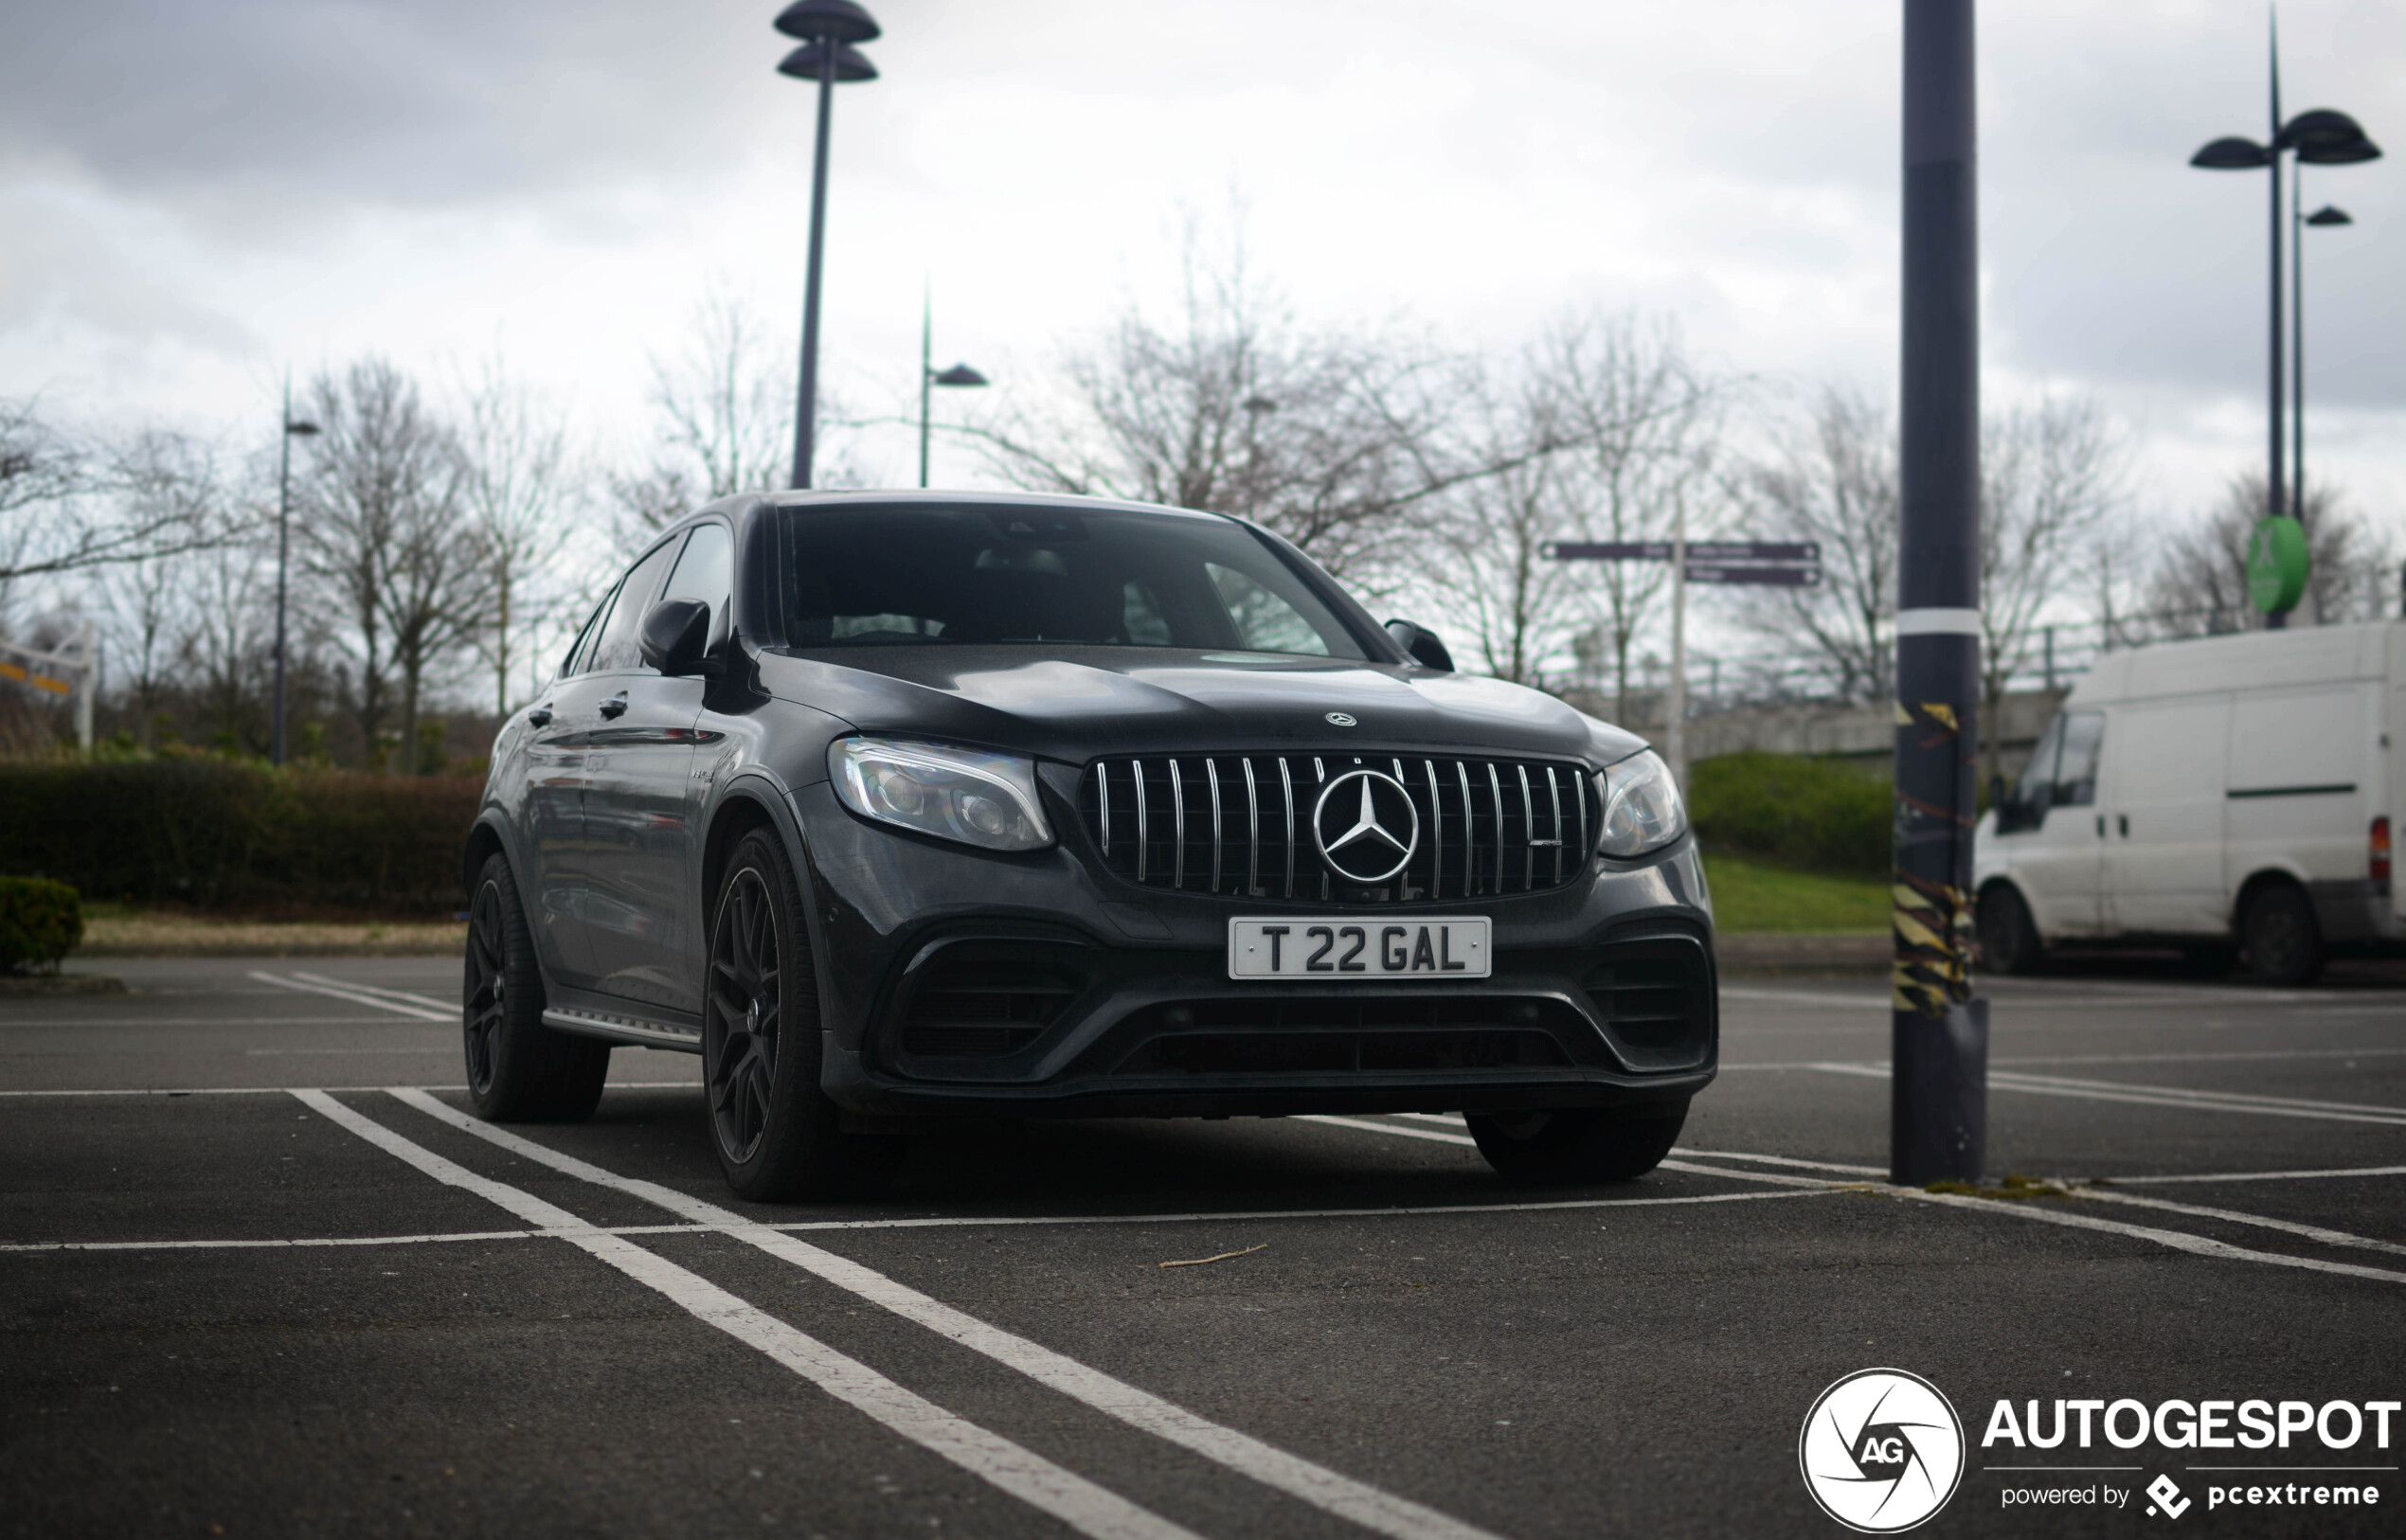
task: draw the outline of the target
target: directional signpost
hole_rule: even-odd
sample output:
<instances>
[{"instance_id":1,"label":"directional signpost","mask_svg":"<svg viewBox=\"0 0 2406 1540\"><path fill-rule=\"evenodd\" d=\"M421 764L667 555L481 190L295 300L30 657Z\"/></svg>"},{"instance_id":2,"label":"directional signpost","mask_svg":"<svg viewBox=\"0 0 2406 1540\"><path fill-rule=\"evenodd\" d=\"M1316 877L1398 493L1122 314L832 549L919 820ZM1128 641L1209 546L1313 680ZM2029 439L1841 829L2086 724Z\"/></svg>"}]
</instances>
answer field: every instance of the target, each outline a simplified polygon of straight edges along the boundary
<instances>
[{"instance_id":1,"label":"directional signpost","mask_svg":"<svg viewBox=\"0 0 2406 1540\"><path fill-rule=\"evenodd\" d=\"M1542 548L1547 559L1562 561L1639 561L1670 563L1673 570L1673 653L1665 751L1676 780L1685 787L1684 737L1685 691L1684 613L1687 582L1812 588L1821 582L1820 546L1813 542L1686 541L1682 510L1670 541L1550 543Z\"/></svg>"}]
</instances>

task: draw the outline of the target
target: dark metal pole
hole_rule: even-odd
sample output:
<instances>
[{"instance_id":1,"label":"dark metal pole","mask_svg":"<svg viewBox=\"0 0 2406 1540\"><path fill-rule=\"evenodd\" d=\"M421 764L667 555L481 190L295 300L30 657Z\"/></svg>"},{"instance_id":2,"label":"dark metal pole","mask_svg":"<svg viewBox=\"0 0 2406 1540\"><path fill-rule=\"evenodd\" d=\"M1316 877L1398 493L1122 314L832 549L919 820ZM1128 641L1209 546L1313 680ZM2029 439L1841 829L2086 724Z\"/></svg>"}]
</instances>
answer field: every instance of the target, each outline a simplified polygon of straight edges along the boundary
<instances>
[{"instance_id":1,"label":"dark metal pole","mask_svg":"<svg viewBox=\"0 0 2406 1540\"><path fill-rule=\"evenodd\" d=\"M2284 408L2285 403L2283 314L2285 299L2283 289L2282 176L2279 139L2282 127L2277 54L2277 14L2272 19L2269 83L2270 127L2268 134L2270 187L2270 274L2269 411L2268 516L2277 517L2287 511ZM2267 628L2279 629L2287 625L2287 613L2276 611L2266 615Z\"/></svg>"},{"instance_id":2,"label":"dark metal pole","mask_svg":"<svg viewBox=\"0 0 2406 1540\"><path fill-rule=\"evenodd\" d=\"M821 41L813 192L794 457L790 487L808 490L812 483L822 260L833 90L838 46L832 38Z\"/></svg>"},{"instance_id":3,"label":"dark metal pole","mask_svg":"<svg viewBox=\"0 0 2406 1540\"><path fill-rule=\"evenodd\" d=\"M280 461L279 474L278 554L277 573L277 593L271 748L271 762L280 767L286 760L287 599L290 447L293 436L288 375L284 385L279 428Z\"/></svg>"},{"instance_id":4,"label":"dark metal pole","mask_svg":"<svg viewBox=\"0 0 2406 1540\"><path fill-rule=\"evenodd\" d=\"M1970 0L1904 0L1903 205L1899 487L1901 541L1897 619L1892 1120L1892 1181L1912 1185L1980 1178L1984 1161L1986 1001L1972 999L1967 967L1980 637L1980 417L1974 3Z\"/></svg>"},{"instance_id":5,"label":"dark metal pole","mask_svg":"<svg viewBox=\"0 0 2406 1540\"><path fill-rule=\"evenodd\" d=\"M2300 206L2304 168L2301 160L2291 170L2289 222L2291 274L2291 339L2290 378L2292 415L2292 510L2302 526L2307 509L2303 291L2304 270L2303 217Z\"/></svg>"},{"instance_id":6,"label":"dark metal pole","mask_svg":"<svg viewBox=\"0 0 2406 1540\"><path fill-rule=\"evenodd\" d=\"M932 313L931 290L923 289L923 350L921 378L922 391L920 435L919 487L924 490L930 485L930 427L932 386Z\"/></svg>"}]
</instances>

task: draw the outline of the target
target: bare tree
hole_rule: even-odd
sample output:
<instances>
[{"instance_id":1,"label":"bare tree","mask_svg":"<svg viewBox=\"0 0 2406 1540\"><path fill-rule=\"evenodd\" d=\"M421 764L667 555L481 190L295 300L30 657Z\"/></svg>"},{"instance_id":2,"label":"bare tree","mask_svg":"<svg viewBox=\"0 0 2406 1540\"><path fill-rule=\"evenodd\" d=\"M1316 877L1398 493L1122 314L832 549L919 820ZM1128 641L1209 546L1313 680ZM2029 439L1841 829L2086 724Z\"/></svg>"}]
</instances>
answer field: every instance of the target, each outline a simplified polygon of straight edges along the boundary
<instances>
[{"instance_id":1,"label":"bare tree","mask_svg":"<svg viewBox=\"0 0 2406 1540\"><path fill-rule=\"evenodd\" d=\"M1753 590L1742 602L1741 616L1756 630L1786 642L1804 641L1828 671L1837 693L1844 699L1879 701L1890 695L1899 531L1894 433L1889 414L1848 386L1824 387L1804 420L1778 430L1767 454L1738 467L1731 481L1731 492L1747 518L1750 535L1819 542L1823 583L1818 588Z\"/></svg>"},{"instance_id":2,"label":"bare tree","mask_svg":"<svg viewBox=\"0 0 2406 1540\"><path fill-rule=\"evenodd\" d=\"M178 656L186 673L183 691L215 743L232 752L260 752L266 748L265 682L273 661L273 566L266 554L252 545L220 546L183 564L186 620L178 644Z\"/></svg>"},{"instance_id":3,"label":"bare tree","mask_svg":"<svg viewBox=\"0 0 2406 1540\"><path fill-rule=\"evenodd\" d=\"M1718 388L1692 365L1674 323L1629 314L1568 319L1555 324L1535 352L1531 366L1556 405L1551 437L1567 445L1560 457L1566 511L1562 538L1616 542L1670 540L1684 515L1690 538L1702 538L1713 488L1713 429ZM1671 584L1667 562L1586 564L1581 588L1600 625L1614 681L1617 717L1630 719L1630 647Z\"/></svg>"},{"instance_id":4,"label":"bare tree","mask_svg":"<svg viewBox=\"0 0 2406 1540\"><path fill-rule=\"evenodd\" d=\"M1344 580L1377 587L1403 569L1414 529L1406 515L1447 492L1545 457L1553 443L1499 447L1464 431L1461 408L1480 388L1473 366L1397 340L1304 329L1248 269L1241 242L1213 262L1189 228L1179 309L1166 325L1131 303L1098 345L1068 356L1068 408L1060 416L952 430L978 439L997 472L1015 484L1043 491L1120 496L1248 516L1280 531Z\"/></svg>"},{"instance_id":5,"label":"bare tree","mask_svg":"<svg viewBox=\"0 0 2406 1540\"><path fill-rule=\"evenodd\" d=\"M313 412L324 432L311 442L310 464L301 488L300 546L336 635L357 669L352 705L369 763L378 762L397 682L404 766L414 762L418 711L428 672L476 623L485 573L461 512L459 458L453 439L424 407L416 385L388 361L371 358L354 365L341 376L320 375L309 391Z\"/></svg>"},{"instance_id":6,"label":"bare tree","mask_svg":"<svg viewBox=\"0 0 2406 1540\"><path fill-rule=\"evenodd\" d=\"M732 296L715 292L696 305L680 352L652 359L652 403L658 417L654 455L643 466L611 475L610 491L619 509L623 538L633 544L721 495L784 486L793 441L794 389L781 338ZM833 410L822 401L822 416Z\"/></svg>"},{"instance_id":7,"label":"bare tree","mask_svg":"<svg viewBox=\"0 0 2406 1540\"><path fill-rule=\"evenodd\" d=\"M466 393L465 416L458 432L461 501L476 537L491 600L490 615L468 632L470 640L494 673L495 712L506 719L510 712L512 672L521 636L531 646L533 633L548 617L561 596L543 592L542 577L555 564L569 535L563 510L579 493L563 420L507 374L498 356L486 359Z\"/></svg>"},{"instance_id":8,"label":"bare tree","mask_svg":"<svg viewBox=\"0 0 2406 1540\"><path fill-rule=\"evenodd\" d=\"M142 430L115 444L93 442L45 417L37 399L0 400L0 600L20 580L176 554L223 542L229 533L212 515L224 510L210 493L207 457L189 439L159 429Z\"/></svg>"},{"instance_id":9,"label":"bare tree","mask_svg":"<svg viewBox=\"0 0 2406 1540\"><path fill-rule=\"evenodd\" d=\"M2094 550L2090 569L2106 575L2105 600L2110 620L2116 518L2127 460L2127 446L2092 399L2071 397L1990 416L1984 425L1982 454L1981 589L1984 777L1994 777L2001 768L1998 732L2006 683L2031 662L2042 611L2073 585L2082 550Z\"/></svg>"},{"instance_id":10,"label":"bare tree","mask_svg":"<svg viewBox=\"0 0 2406 1540\"><path fill-rule=\"evenodd\" d=\"M1485 672L1521 684L1538 685L1548 660L1560 654L1589 613L1580 601L1578 577L1570 564L1546 559L1543 546L1563 532L1564 513L1553 462L1540 458L1469 486L1423 521L1419 582L1441 603L1449 625L1464 628ZM1517 442L1526 428L1518 414L1548 409L1546 402L1524 395L1504 406L1488 406L1497 438Z\"/></svg>"},{"instance_id":11,"label":"bare tree","mask_svg":"<svg viewBox=\"0 0 2406 1540\"><path fill-rule=\"evenodd\" d=\"M2267 502L2263 472L2251 469L2232 475L2220 499L2199 521L2164 539L2148 587L2151 631L2154 636L2188 636L2261 627L2265 620L2248 597L2247 555L2250 538ZM2309 557L2308 585L2289 624L2329 623L2380 616L2390 553L2384 543L2345 502L2343 491L2325 480L2308 487L2304 512Z\"/></svg>"}]
</instances>

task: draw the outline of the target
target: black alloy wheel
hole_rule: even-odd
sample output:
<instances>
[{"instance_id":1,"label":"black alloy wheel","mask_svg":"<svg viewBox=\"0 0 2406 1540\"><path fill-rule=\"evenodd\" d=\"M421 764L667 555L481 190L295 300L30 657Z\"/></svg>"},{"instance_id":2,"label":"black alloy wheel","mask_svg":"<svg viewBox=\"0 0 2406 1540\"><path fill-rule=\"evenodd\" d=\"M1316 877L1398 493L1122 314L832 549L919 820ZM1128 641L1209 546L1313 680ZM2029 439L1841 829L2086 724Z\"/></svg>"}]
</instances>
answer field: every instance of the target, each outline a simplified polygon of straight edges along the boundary
<instances>
[{"instance_id":1,"label":"black alloy wheel","mask_svg":"<svg viewBox=\"0 0 2406 1540\"><path fill-rule=\"evenodd\" d=\"M2312 982L2321 973L2327 958L2311 904L2305 892L2290 882L2278 882L2261 888L2249 900L2240 923L2249 976L2258 983L2282 987L2299 987Z\"/></svg>"},{"instance_id":2,"label":"black alloy wheel","mask_svg":"<svg viewBox=\"0 0 2406 1540\"><path fill-rule=\"evenodd\" d=\"M890 1178L906 1152L901 1139L843 1132L839 1111L820 1087L820 1023L815 963L797 885L778 840L757 830L739 841L722 879L710 933L703 1022L706 1091L713 1146L732 1191L748 1200L768 1202L805 1196L853 1196L873 1191Z\"/></svg>"},{"instance_id":3,"label":"black alloy wheel","mask_svg":"<svg viewBox=\"0 0 2406 1540\"><path fill-rule=\"evenodd\" d=\"M497 851L483 864L471 903L463 978L463 1042L471 1108L479 1117L492 1121L578 1121L589 1117L598 1104L608 1071L609 1044L555 1031L543 1025L544 986L514 880L505 857Z\"/></svg>"},{"instance_id":4,"label":"black alloy wheel","mask_svg":"<svg viewBox=\"0 0 2406 1540\"><path fill-rule=\"evenodd\" d=\"M2002 975L2031 975L2041 970L2045 948L2023 900L2009 884L1999 882L1993 884L1979 896L1975 920L1981 966L1984 972Z\"/></svg>"},{"instance_id":5,"label":"black alloy wheel","mask_svg":"<svg viewBox=\"0 0 2406 1540\"><path fill-rule=\"evenodd\" d=\"M1671 1151L1683 1125L1688 1104L1682 1102L1628 1109L1560 1109L1465 1115L1465 1121L1483 1157L1506 1181L1530 1186L1632 1180L1654 1170Z\"/></svg>"}]
</instances>

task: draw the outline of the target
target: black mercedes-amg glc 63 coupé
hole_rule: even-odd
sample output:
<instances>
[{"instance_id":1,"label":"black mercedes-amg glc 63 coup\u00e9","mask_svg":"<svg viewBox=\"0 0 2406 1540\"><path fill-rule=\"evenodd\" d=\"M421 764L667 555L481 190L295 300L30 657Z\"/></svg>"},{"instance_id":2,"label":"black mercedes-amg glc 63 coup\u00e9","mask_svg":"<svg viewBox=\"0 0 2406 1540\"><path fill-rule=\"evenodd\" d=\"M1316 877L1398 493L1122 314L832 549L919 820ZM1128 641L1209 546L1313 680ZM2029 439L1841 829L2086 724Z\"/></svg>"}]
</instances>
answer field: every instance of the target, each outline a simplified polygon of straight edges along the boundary
<instances>
[{"instance_id":1,"label":"black mercedes-amg glc 63 coup\u00e9","mask_svg":"<svg viewBox=\"0 0 2406 1540\"><path fill-rule=\"evenodd\" d=\"M1661 1160L1717 1062L1715 981L1707 886L1673 778L1640 740L1534 689L1456 672L1436 635L1402 620L1381 626L1291 544L1240 519L1096 499L885 492L732 497L691 516L641 553L594 613L549 686L502 728L464 860L470 898L463 1030L473 1107L489 1119L580 1119L596 1107L614 1044L699 1052L712 1141L734 1191L752 1199L865 1191L894 1171L906 1136L947 1119L1459 1112L1499 1172L1527 1181L1635 1177Z\"/></svg>"}]
</instances>

